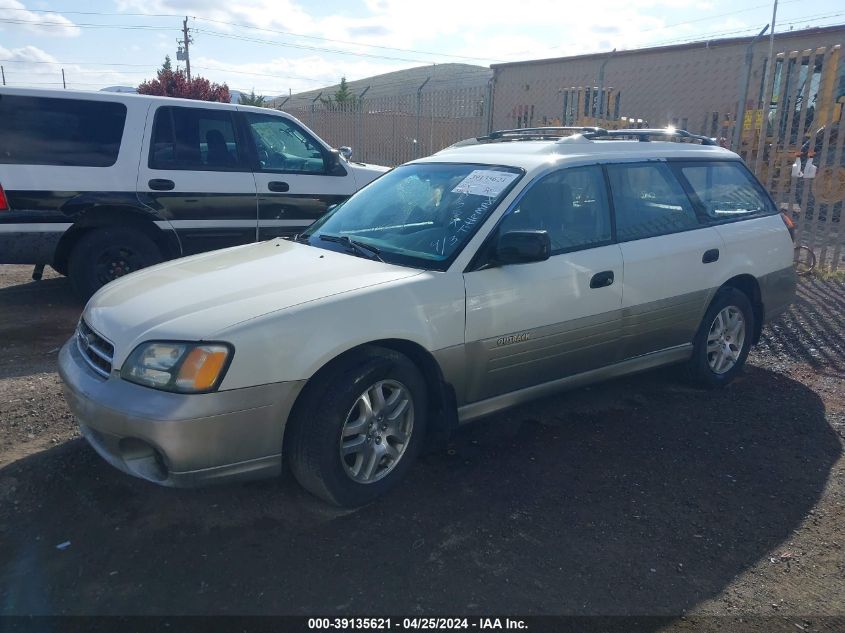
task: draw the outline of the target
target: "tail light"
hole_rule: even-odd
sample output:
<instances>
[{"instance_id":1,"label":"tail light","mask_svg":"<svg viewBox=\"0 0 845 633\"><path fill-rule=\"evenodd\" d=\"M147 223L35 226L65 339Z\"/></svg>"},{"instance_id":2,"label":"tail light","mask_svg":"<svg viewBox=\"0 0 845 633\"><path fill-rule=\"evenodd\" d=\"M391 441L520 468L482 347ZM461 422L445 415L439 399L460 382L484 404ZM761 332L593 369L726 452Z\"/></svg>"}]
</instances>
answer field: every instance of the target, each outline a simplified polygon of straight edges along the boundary
<instances>
[{"instance_id":1,"label":"tail light","mask_svg":"<svg viewBox=\"0 0 845 633\"><path fill-rule=\"evenodd\" d=\"M788 231L793 242L795 241L795 224L792 219L788 216L786 212L782 212L781 217Z\"/></svg>"},{"instance_id":2,"label":"tail light","mask_svg":"<svg viewBox=\"0 0 845 633\"><path fill-rule=\"evenodd\" d=\"M0 184L0 211L9 210L8 200L3 189L2 184Z\"/></svg>"}]
</instances>

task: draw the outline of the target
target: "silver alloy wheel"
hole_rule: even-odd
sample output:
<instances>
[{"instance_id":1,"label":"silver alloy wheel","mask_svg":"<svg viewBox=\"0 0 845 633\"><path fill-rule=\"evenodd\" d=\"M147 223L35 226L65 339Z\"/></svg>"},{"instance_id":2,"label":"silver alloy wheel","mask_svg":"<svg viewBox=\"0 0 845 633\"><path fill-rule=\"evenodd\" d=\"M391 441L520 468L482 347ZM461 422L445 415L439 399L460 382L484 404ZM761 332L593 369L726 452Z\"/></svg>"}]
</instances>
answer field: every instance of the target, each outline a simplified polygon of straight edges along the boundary
<instances>
[{"instance_id":1,"label":"silver alloy wheel","mask_svg":"<svg viewBox=\"0 0 845 633\"><path fill-rule=\"evenodd\" d=\"M414 417L414 405L409 389L400 382L393 380L382 380L371 386L360 395L348 413L341 432L340 445L341 462L347 475L356 482L366 484L373 483L387 476L398 464L408 445L413 431Z\"/></svg>"},{"instance_id":2,"label":"silver alloy wheel","mask_svg":"<svg viewBox=\"0 0 845 633\"><path fill-rule=\"evenodd\" d=\"M736 365L742 352L746 335L746 323L742 311L735 306L727 306L717 314L710 328L707 339L707 357L710 368L713 372L720 375L729 371Z\"/></svg>"}]
</instances>

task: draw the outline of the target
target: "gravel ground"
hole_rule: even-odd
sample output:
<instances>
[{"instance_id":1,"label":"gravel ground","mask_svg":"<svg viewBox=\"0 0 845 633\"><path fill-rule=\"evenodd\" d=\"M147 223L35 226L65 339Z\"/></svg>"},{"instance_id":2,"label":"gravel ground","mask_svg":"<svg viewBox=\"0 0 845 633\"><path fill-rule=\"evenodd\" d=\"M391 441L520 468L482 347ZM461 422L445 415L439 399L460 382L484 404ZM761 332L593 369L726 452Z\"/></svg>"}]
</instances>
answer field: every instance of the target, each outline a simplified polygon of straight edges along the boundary
<instances>
[{"instance_id":1,"label":"gravel ground","mask_svg":"<svg viewBox=\"0 0 845 633\"><path fill-rule=\"evenodd\" d=\"M79 437L62 398L55 368L57 349L72 331L80 310L65 279L47 275L42 283L28 283L29 267L0 266L0 503L0 614L24 614L468 614L660 615L653 630L842 631L845 619L845 462L842 449L845 432L845 284L804 279L795 305L781 321L767 328L743 376L724 390L711 392L690 388L672 367L539 401L461 428L446 450L423 457L397 491L369 507L346 513L331 509L302 492L291 478L195 490L168 490L125 476L106 465Z\"/></svg>"}]
</instances>

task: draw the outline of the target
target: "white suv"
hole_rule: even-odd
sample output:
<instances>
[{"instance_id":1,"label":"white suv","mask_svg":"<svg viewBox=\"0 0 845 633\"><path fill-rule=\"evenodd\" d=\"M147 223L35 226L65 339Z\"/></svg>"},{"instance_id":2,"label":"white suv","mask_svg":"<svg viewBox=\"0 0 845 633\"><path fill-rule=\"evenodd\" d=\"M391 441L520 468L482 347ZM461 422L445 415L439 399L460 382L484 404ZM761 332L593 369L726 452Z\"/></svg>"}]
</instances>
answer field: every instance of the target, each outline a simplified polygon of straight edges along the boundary
<instances>
[{"instance_id":1,"label":"white suv","mask_svg":"<svg viewBox=\"0 0 845 633\"><path fill-rule=\"evenodd\" d=\"M165 263L111 283L90 299L75 335L61 350L60 369L68 400L86 438L105 459L123 471L168 486L187 486L224 479L277 474L285 458L303 487L338 505L358 505L377 497L404 475L428 436L447 432L456 425L552 392L671 363L685 363L700 382L713 386L727 384L740 370L764 323L786 310L795 291L790 230L765 191L735 154L696 137L679 142L645 142L655 131L608 132L592 129L560 139L558 130L500 132L401 166L373 182L291 241L279 239Z\"/></svg>"},{"instance_id":2,"label":"white suv","mask_svg":"<svg viewBox=\"0 0 845 633\"><path fill-rule=\"evenodd\" d=\"M97 289L115 278L166 259L241 244L296 234L324 214L331 205L341 202L388 169L349 161L291 116L268 108L129 94L12 88L0 89L0 264L48 264L70 277L77 292L86 299Z\"/></svg>"}]
</instances>

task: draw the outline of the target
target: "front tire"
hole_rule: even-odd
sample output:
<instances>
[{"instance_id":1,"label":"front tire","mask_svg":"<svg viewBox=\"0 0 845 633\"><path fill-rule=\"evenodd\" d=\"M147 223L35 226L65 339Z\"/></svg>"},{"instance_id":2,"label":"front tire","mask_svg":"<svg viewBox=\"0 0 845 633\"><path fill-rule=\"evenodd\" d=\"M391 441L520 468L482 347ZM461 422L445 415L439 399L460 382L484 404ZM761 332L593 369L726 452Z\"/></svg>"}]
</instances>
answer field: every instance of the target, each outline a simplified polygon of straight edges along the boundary
<instances>
[{"instance_id":1,"label":"front tire","mask_svg":"<svg viewBox=\"0 0 845 633\"><path fill-rule=\"evenodd\" d=\"M290 420L285 442L285 452L296 480L309 492L332 504L343 507L361 506L384 494L404 477L422 447L427 424L428 396L425 380L414 364L405 356L392 350L371 346L337 363L320 374L307 387Z\"/></svg>"},{"instance_id":2,"label":"front tire","mask_svg":"<svg viewBox=\"0 0 845 633\"><path fill-rule=\"evenodd\" d=\"M691 375L696 382L707 387L717 387L727 385L741 372L750 350L755 329L755 315L749 299L743 292L734 288L723 288L718 291L704 317L695 338L693 354L690 363Z\"/></svg>"},{"instance_id":3,"label":"front tire","mask_svg":"<svg viewBox=\"0 0 845 633\"><path fill-rule=\"evenodd\" d=\"M141 231L122 227L109 227L91 230L77 242L72 251L68 263L68 273L75 291L83 300L87 300L101 287L119 277L152 265L161 262L163 258L161 251L153 240Z\"/></svg>"}]
</instances>

